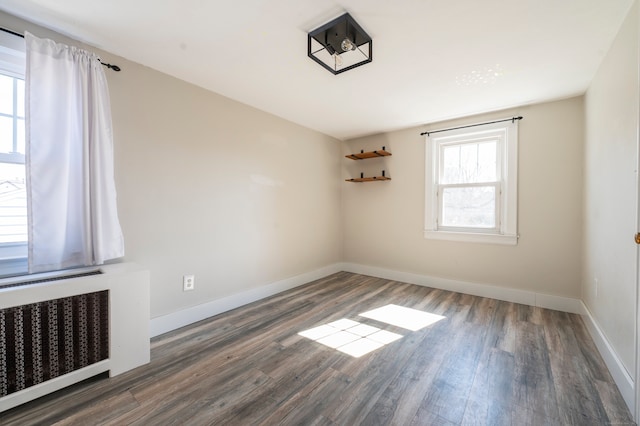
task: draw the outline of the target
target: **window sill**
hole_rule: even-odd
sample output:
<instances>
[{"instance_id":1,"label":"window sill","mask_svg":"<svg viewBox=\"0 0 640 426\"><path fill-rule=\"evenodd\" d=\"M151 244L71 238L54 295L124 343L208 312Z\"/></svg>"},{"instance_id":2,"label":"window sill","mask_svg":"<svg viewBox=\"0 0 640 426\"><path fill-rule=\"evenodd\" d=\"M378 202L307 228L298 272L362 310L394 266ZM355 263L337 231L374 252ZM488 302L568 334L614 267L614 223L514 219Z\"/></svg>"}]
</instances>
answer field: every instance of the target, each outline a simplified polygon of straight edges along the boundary
<instances>
[{"instance_id":1,"label":"window sill","mask_svg":"<svg viewBox=\"0 0 640 426\"><path fill-rule=\"evenodd\" d=\"M28 261L27 257L14 257L12 258L0 259L0 278L26 274L28 269Z\"/></svg>"},{"instance_id":2,"label":"window sill","mask_svg":"<svg viewBox=\"0 0 640 426\"><path fill-rule=\"evenodd\" d=\"M463 232L454 232L442 231L424 230L424 238L429 239L463 242L482 243L505 245L517 245L518 239L518 235L490 234Z\"/></svg>"}]
</instances>

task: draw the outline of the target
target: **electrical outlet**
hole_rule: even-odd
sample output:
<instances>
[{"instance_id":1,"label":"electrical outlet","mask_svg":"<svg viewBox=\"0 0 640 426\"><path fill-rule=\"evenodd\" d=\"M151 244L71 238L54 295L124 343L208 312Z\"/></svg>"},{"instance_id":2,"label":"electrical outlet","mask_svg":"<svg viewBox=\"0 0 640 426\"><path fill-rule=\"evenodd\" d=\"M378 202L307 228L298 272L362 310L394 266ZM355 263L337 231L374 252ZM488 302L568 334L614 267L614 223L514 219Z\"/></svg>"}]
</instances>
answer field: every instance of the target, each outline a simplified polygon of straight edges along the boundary
<instances>
[{"instance_id":1,"label":"electrical outlet","mask_svg":"<svg viewBox=\"0 0 640 426\"><path fill-rule=\"evenodd\" d=\"M184 275L183 278L183 291L191 291L195 289L195 276L193 275Z\"/></svg>"}]
</instances>

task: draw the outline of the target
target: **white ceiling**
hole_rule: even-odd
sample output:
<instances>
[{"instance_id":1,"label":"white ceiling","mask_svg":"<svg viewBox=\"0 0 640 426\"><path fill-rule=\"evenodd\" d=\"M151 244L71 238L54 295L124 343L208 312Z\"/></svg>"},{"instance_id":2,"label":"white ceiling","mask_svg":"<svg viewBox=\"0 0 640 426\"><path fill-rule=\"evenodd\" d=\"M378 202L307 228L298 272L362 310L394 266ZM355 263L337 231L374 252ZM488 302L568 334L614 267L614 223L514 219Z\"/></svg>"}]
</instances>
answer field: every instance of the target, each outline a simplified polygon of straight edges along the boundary
<instances>
[{"instance_id":1,"label":"white ceiling","mask_svg":"<svg viewBox=\"0 0 640 426\"><path fill-rule=\"evenodd\" d=\"M625 18L633 0L344 0L340 2L311 0L241 0L233 1L193 0L1 0L0 9L92 45L334 137L345 139L525 104L568 97L584 93ZM307 57L307 32L348 11L373 39L373 63L334 76Z\"/></svg>"}]
</instances>

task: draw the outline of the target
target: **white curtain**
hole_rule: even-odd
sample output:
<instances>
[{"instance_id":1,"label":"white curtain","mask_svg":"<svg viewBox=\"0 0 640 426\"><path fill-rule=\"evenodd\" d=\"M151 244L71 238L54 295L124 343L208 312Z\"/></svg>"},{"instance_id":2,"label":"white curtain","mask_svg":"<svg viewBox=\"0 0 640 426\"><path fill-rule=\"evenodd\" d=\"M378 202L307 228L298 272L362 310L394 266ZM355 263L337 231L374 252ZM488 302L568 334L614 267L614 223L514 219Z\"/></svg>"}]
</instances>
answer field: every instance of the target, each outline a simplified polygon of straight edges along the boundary
<instances>
[{"instance_id":1,"label":"white curtain","mask_svg":"<svg viewBox=\"0 0 640 426\"><path fill-rule=\"evenodd\" d=\"M38 38L28 33L25 36L27 57L26 80L27 135L26 150L27 195L29 220L28 239L28 260L30 273L80 266L97 265L124 255L124 242L117 214L116 195L113 167L113 149L111 115L108 89L103 67L96 55L81 49Z\"/></svg>"}]
</instances>

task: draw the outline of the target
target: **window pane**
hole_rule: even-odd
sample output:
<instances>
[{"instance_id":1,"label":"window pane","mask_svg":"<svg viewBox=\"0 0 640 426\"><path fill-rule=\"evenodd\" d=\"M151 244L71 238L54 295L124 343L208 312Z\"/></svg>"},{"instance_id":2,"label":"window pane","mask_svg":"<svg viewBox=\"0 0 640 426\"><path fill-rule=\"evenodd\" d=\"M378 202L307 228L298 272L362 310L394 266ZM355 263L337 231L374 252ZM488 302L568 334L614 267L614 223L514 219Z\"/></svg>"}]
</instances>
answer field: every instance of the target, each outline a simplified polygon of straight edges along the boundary
<instances>
[{"instance_id":1,"label":"window pane","mask_svg":"<svg viewBox=\"0 0 640 426\"><path fill-rule=\"evenodd\" d=\"M13 122L12 118L0 116L0 152L4 153L8 153L13 152Z\"/></svg>"},{"instance_id":2,"label":"window pane","mask_svg":"<svg viewBox=\"0 0 640 426\"><path fill-rule=\"evenodd\" d=\"M460 144L443 147L442 168L442 172L441 183L445 184L462 183L472 183L491 182L497 180L497 145L496 141Z\"/></svg>"},{"instance_id":3,"label":"window pane","mask_svg":"<svg viewBox=\"0 0 640 426\"><path fill-rule=\"evenodd\" d=\"M23 242L27 241L27 210L25 180L25 169L24 165L18 164L0 163L0 243Z\"/></svg>"},{"instance_id":4,"label":"window pane","mask_svg":"<svg viewBox=\"0 0 640 426\"><path fill-rule=\"evenodd\" d=\"M496 228L496 186L480 186L478 187L468 187L442 188L442 226L449 227L488 228Z\"/></svg>"},{"instance_id":5,"label":"window pane","mask_svg":"<svg viewBox=\"0 0 640 426\"><path fill-rule=\"evenodd\" d=\"M460 146L460 177L461 175L460 183L468 183L477 182L477 167L478 163L477 152L478 148L477 144L465 144Z\"/></svg>"},{"instance_id":6,"label":"window pane","mask_svg":"<svg viewBox=\"0 0 640 426\"><path fill-rule=\"evenodd\" d=\"M489 182L498 180L497 173L497 143L493 140L492 142L478 143L478 161L477 178L476 182Z\"/></svg>"},{"instance_id":7,"label":"window pane","mask_svg":"<svg viewBox=\"0 0 640 426\"><path fill-rule=\"evenodd\" d=\"M5 75L0 74L0 113L8 114L13 116L13 78Z\"/></svg>"},{"instance_id":8,"label":"window pane","mask_svg":"<svg viewBox=\"0 0 640 426\"><path fill-rule=\"evenodd\" d=\"M448 146L443 149L443 173L441 183L449 184L452 183L462 183L459 177L460 171L460 145L454 145L452 146Z\"/></svg>"}]
</instances>

